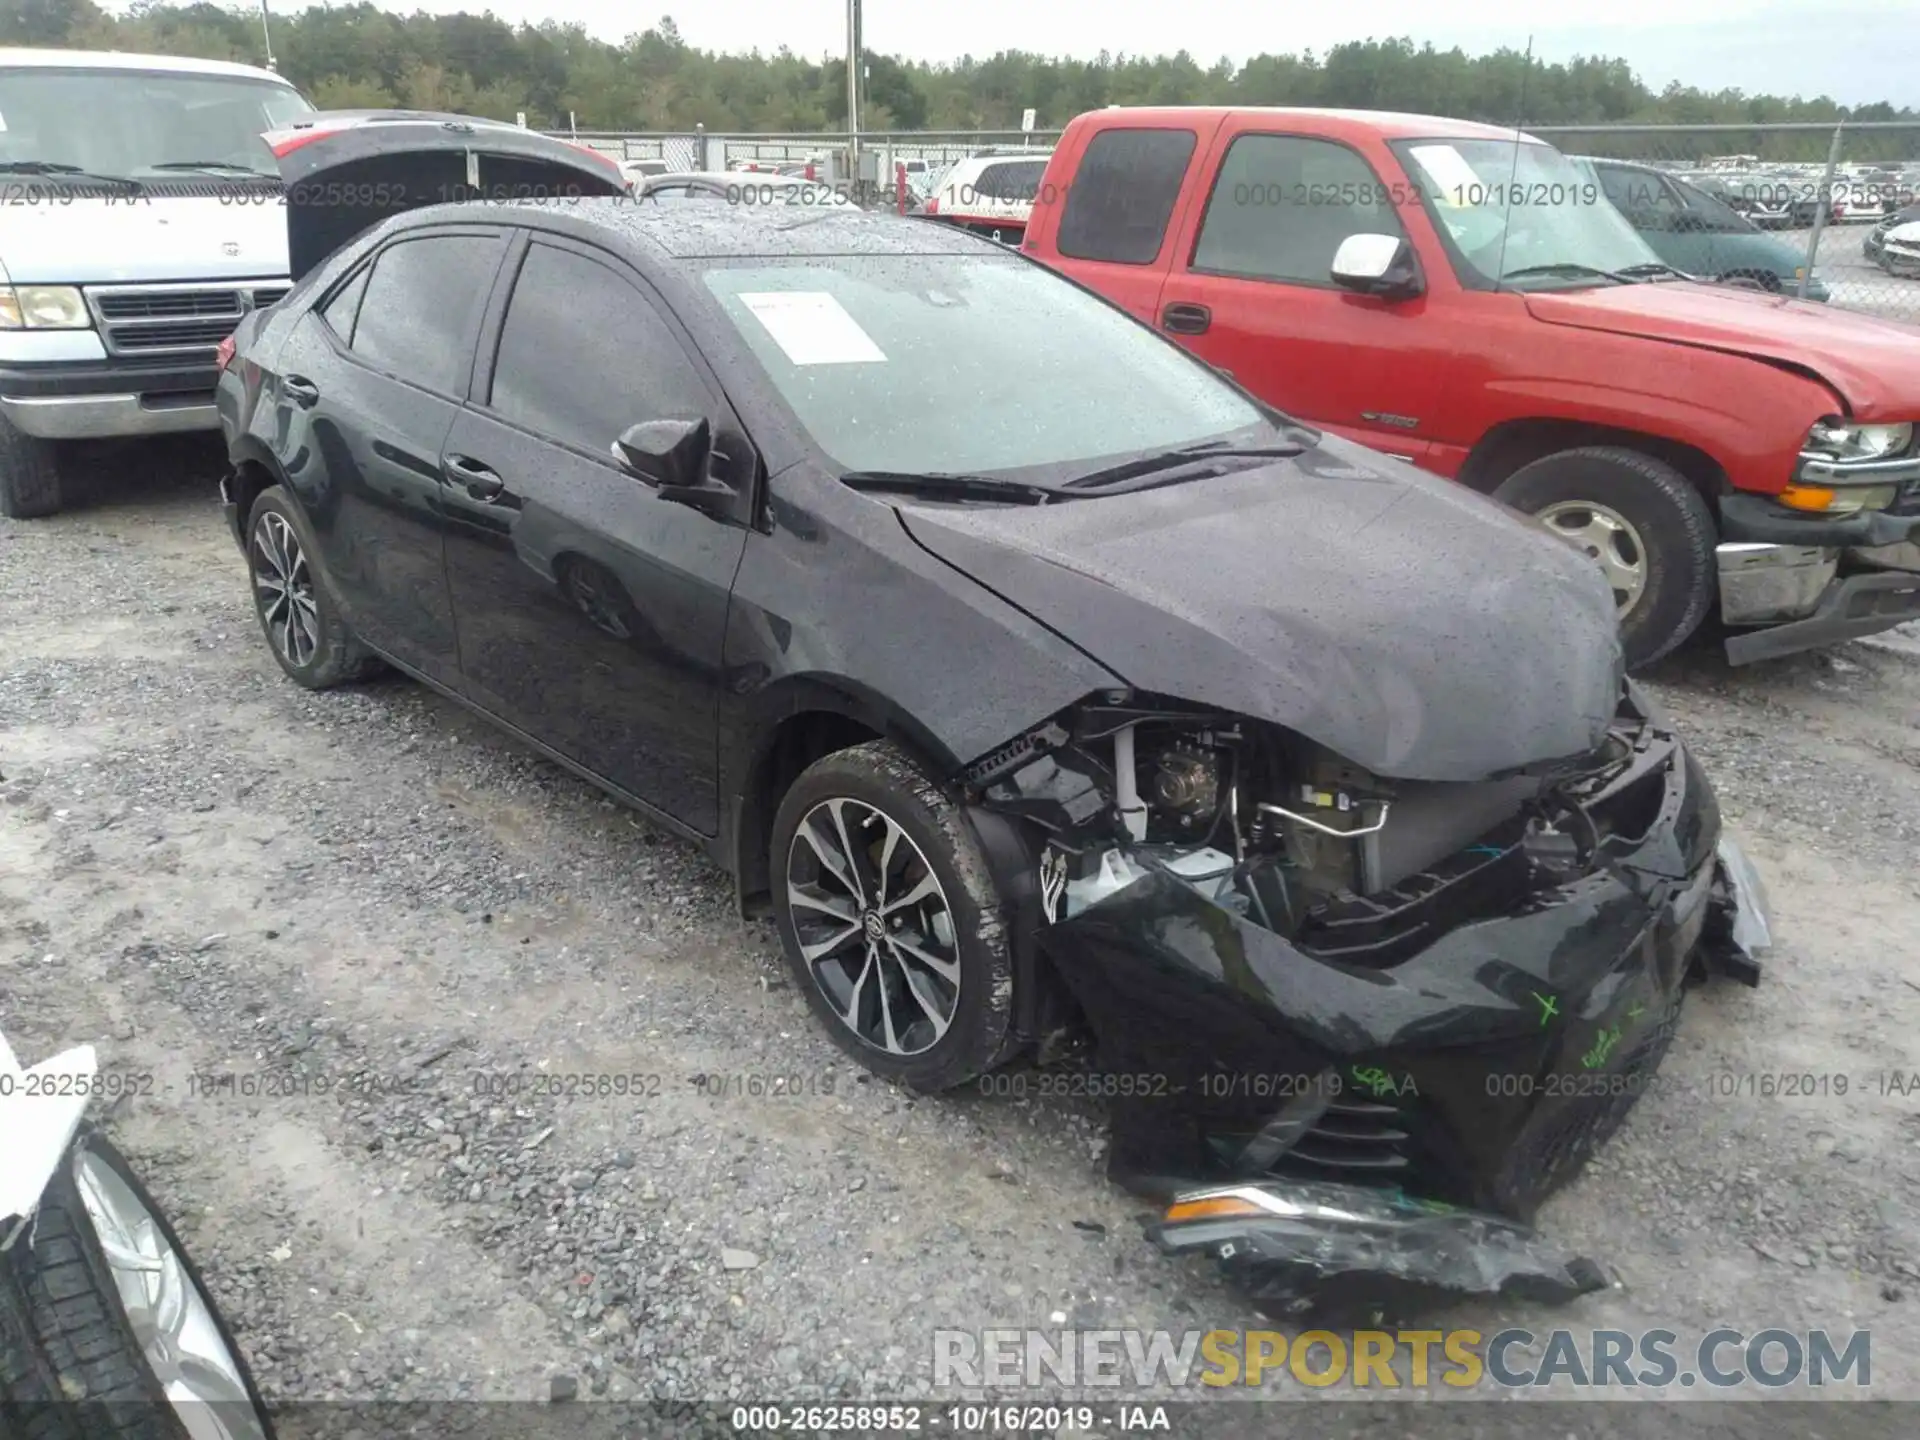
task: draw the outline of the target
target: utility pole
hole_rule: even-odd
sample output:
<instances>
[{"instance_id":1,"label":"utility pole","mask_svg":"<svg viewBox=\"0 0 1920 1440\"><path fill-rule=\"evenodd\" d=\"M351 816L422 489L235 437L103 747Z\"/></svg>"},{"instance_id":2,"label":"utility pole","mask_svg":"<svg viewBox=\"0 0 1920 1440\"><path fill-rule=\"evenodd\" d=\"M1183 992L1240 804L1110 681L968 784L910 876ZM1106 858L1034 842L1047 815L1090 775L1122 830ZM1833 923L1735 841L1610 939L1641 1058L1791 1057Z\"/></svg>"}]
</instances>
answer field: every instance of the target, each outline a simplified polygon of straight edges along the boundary
<instances>
[{"instance_id":1,"label":"utility pole","mask_svg":"<svg viewBox=\"0 0 1920 1440\"><path fill-rule=\"evenodd\" d=\"M859 171L858 81L860 73L862 52L861 21L861 0L847 0L847 112L849 139L849 180L857 180Z\"/></svg>"},{"instance_id":2,"label":"utility pole","mask_svg":"<svg viewBox=\"0 0 1920 1440\"><path fill-rule=\"evenodd\" d=\"M266 56L265 66L268 70L277 72L277 64L272 51L269 18L268 0L260 0L260 5Z\"/></svg>"}]
</instances>

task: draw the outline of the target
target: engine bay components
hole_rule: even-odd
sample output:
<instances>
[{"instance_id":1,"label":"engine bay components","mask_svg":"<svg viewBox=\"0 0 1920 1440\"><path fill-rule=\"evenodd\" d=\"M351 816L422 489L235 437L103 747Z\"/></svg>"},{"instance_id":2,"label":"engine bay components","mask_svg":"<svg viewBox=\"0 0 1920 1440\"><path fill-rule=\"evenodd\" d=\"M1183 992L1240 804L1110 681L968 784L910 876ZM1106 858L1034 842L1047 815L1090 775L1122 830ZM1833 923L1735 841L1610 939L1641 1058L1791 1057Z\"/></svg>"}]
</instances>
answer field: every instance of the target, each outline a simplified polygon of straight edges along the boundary
<instances>
[{"instance_id":1,"label":"engine bay components","mask_svg":"<svg viewBox=\"0 0 1920 1440\"><path fill-rule=\"evenodd\" d=\"M1552 770L1465 783L1398 781L1376 776L1302 737L1243 719L1121 695L1090 703L984 758L964 777L982 806L1029 821L1049 836L1042 880L1050 921L1071 916L1157 867L1210 884L1209 897L1303 945L1324 944L1365 962L1355 926L1370 920L1378 930L1399 916L1411 934L1415 910L1447 896L1488 906L1591 856L1602 838L1580 799L1631 767L1635 753L1632 721L1598 751ZM1374 959L1385 964L1404 950L1390 946Z\"/></svg>"}]
</instances>

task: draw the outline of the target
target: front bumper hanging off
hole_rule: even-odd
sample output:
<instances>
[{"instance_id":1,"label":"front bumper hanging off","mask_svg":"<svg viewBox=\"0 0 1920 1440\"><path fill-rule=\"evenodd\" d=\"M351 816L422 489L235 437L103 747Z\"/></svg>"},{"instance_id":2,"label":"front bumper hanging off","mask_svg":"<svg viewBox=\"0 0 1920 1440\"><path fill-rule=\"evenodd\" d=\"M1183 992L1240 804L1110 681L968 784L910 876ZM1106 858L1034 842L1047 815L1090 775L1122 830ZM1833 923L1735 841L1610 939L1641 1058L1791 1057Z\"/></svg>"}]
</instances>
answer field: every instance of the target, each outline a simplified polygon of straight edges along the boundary
<instances>
[{"instance_id":1,"label":"front bumper hanging off","mask_svg":"<svg viewBox=\"0 0 1920 1440\"><path fill-rule=\"evenodd\" d=\"M1174 1206L1152 1236L1167 1251L1203 1249L1225 1261L1263 1297L1321 1306L1332 1297L1518 1292L1565 1298L1602 1284L1597 1266L1555 1258L1524 1230L1539 1204L1582 1166L1648 1088L1674 1031L1687 981L1716 973L1753 986L1771 939L1757 874L1722 826L1707 779L1676 739L1663 732L1593 806L1613 805L1622 817L1590 870L1518 893L1507 911L1445 928L1428 915L1424 946L1388 965L1364 965L1310 952L1162 868L1038 932L1038 941L1083 1012L1098 1044L1103 1088L1113 1100L1110 1172L1115 1181ZM1488 869L1525 858L1486 843Z\"/></svg>"},{"instance_id":2,"label":"front bumper hanging off","mask_svg":"<svg viewBox=\"0 0 1920 1440\"><path fill-rule=\"evenodd\" d=\"M1908 487L1891 510L1833 518L1800 516L1755 495L1730 495L1721 500L1723 542L1716 548L1720 609L1725 623L1743 628L1726 641L1726 654L1732 664L1744 664L1882 632L1920 617L1920 460L1886 462L1887 480Z\"/></svg>"}]
</instances>

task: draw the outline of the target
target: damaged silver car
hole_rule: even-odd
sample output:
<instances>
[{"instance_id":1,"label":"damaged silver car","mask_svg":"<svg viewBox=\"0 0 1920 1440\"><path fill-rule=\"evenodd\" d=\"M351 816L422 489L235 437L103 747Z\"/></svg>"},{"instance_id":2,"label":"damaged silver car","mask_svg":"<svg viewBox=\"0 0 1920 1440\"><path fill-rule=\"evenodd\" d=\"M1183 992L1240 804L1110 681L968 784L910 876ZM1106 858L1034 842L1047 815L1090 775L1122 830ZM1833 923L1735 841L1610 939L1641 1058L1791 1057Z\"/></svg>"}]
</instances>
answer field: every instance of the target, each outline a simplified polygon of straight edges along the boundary
<instances>
[{"instance_id":1,"label":"damaged silver car","mask_svg":"<svg viewBox=\"0 0 1920 1440\"><path fill-rule=\"evenodd\" d=\"M924 1089L953 1087L1063 1037L1088 1036L1113 1111L1115 1176L1156 1195L1217 1187L1357 1186L1374 1208L1390 1194L1522 1220L1614 1127L1662 1056L1689 978L1719 969L1751 984L1764 938L1751 871L1724 835L1710 785L1666 720L1624 676L1612 596L1585 558L1490 500L1277 414L1122 310L1006 249L948 228L855 211L635 206L611 165L539 135L442 116L319 116L273 143L287 173L294 290L225 346L218 399L233 466L223 489L268 648L291 680L322 689L389 664L465 704L727 864L745 907L769 901L795 977L826 1032L866 1067ZM1245 1247L1262 1217L1213 1205L1207 1244Z\"/></svg>"}]
</instances>

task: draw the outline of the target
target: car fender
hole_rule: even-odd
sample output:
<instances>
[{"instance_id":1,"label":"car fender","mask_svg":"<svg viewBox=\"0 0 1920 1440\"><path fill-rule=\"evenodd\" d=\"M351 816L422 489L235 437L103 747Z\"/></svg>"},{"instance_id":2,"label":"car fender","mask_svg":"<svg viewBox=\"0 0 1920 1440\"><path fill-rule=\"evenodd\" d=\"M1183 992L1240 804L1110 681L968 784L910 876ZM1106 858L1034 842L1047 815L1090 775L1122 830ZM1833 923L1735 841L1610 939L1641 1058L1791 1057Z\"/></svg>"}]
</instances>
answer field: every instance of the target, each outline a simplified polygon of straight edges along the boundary
<instances>
[{"instance_id":1,"label":"car fender","mask_svg":"<svg viewBox=\"0 0 1920 1440\"><path fill-rule=\"evenodd\" d=\"M1635 433L1700 451L1717 463L1737 489L1774 494L1788 483L1807 428L1825 414L1847 411L1844 398L1818 375L1774 366L1764 360L1699 349L1688 345L1635 340L1602 382L1590 360L1577 374L1553 373L1557 366L1509 378L1489 374L1480 399L1486 424L1474 448L1499 429L1520 422L1561 422ZM1701 366L1740 366L1739 383L1704 385L1697 378ZM1738 401L1720 409L1698 398L1718 395ZM1580 348L1591 351L1597 337L1589 333Z\"/></svg>"},{"instance_id":2,"label":"car fender","mask_svg":"<svg viewBox=\"0 0 1920 1440\"><path fill-rule=\"evenodd\" d=\"M77 1132L89 1101L92 1077L99 1072L96 1051L88 1044L68 1049L30 1068L22 1067L4 1036L0 1033L0 1135L5 1137L8 1163L0 1169L0 1248L5 1248L19 1232L17 1221L29 1220Z\"/></svg>"}]
</instances>

